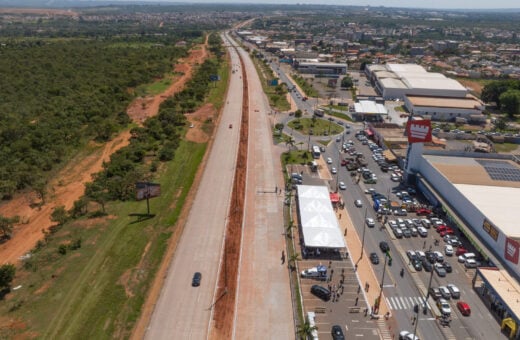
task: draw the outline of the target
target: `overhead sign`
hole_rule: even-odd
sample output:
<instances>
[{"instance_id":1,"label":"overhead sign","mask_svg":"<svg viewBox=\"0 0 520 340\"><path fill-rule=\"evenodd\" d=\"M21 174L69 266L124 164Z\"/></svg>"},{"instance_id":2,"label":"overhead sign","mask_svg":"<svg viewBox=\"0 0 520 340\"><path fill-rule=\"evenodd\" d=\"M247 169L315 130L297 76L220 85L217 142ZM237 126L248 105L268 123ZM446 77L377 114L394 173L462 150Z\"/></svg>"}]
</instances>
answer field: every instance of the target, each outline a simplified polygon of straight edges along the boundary
<instances>
[{"instance_id":1,"label":"overhead sign","mask_svg":"<svg viewBox=\"0 0 520 340\"><path fill-rule=\"evenodd\" d=\"M430 142L432 141L431 120L409 120L406 127L406 131L408 138L408 143Z\"/></svg>"},{"instance_id":2,"label":"overhead sign","mask_svg":"<svg viewBox=\"0 0 520 340\"><path fill-rule=\"evenodd\" d=\"M144 182L137 182L136 185L136 198L137 200L141 200L160 196L161 192L161 188L160 184L156 183Z\"/></svg>"},{"instance_id":3,"label":"overhead sign","mask_svg":"<svg viewBox=\"0 0 520 340\"><path fill-rule=\"evenodd\" d=\"M505 259L515 264L518 264L520 243L519 242L515 240L510 238L506 238L505 247Z\"/></svg>"},{"instance_id":4,"label":"overhead sign","mask_svg":"<svg viewBox=\"0 0 520 340\"><path fill-rule=\"evenodd\" d=\"M220 76L215 74L213 74L209 76L211 82L212 81L218 81L220 80Z\"/></svg>"}]
</instances>

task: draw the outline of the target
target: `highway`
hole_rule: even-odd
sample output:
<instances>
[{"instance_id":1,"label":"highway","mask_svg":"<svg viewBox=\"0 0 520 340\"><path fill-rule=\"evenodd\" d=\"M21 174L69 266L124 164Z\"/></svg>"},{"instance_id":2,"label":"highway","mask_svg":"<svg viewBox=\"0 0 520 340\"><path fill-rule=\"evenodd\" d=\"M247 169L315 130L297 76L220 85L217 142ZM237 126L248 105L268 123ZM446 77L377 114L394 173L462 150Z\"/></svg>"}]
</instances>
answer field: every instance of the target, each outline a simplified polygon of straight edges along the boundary
<instances>
[{"instance_id":1,"label":"highway","mask_svg":"<svg viewBox=\"0 0 520 340\"><path fill-rule=\"evenodd\" d=\"M235 169L241 116L243 83L240 73L236 72L230 78L228 96L216 132L214 141L185 227L173 259L169 267L163 288L152 315L145 337L149 339L203 339L207 337L211 316L218 271L225 227ZM202 272L202 282L200 287L191 287L191 279L195 271ZM240 64L237 53L233 49L229 49L232 64L236 65ZM237 128L229 129L229 123Z\"/></svg>"}]
</instances>

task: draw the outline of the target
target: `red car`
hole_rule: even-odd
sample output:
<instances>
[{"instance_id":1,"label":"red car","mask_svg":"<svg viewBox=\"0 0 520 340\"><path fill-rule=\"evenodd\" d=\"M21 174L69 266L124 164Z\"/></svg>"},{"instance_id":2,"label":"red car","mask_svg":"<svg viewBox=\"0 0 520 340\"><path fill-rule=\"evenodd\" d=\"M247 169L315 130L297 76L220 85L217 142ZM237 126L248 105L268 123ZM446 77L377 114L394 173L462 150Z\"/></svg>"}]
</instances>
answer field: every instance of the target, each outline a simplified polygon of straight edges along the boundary
<instances>
[{"instance_id":1,"label":"red car","mask_svg":"<svg viewBox=\"0 0 520 340\"><path fill-rule=\"evenodd\" d=\"M421 208L417 210L416 213L419 216L427 216L431 214L433 212L430 210L425 208Z\"/></svg>"},{"instance_id":2,"label":"red car","mask_svg":"<svg viewBox=\"0 0 520 340\"><path fill-rule=\"evenodd\" d=\"M461 313L461 314L465 316L469 316L471 315L471 311L470 307L466 302L462 301L458 301L457 303L457 307Z\"/></svg>"},{"instance_id":3,"label":"red car","mask_svg":"<svg viewBox=\"0 0 520 340\"><path fill-rule=\"evenodd\" d=\"M457 257L458 256L462 255L468 252L468 250L463 247L458 247L455 253Z\"/></svg>"},{"instance_id":4,"label":"red car","mask_svg":"<svg viewBox=\"0 0 520 340\"><path fill-rule=\"evenodd\" d=\"M341 162L341 166L346 166L347 164L347 160L343 159Z\"/></svg>"},{"instance_id":5,"label":"red car","mask_svg":"<svg viewBox=\"0 0 520 340\"><path fill-rule=\"evenodd\" d=\"M447 228L447 229L441 232L440 235L442 237L443 237L449 234L449 235L453 235L454 233L454 232L451 228Z\"/></svg>"}]
</instances>

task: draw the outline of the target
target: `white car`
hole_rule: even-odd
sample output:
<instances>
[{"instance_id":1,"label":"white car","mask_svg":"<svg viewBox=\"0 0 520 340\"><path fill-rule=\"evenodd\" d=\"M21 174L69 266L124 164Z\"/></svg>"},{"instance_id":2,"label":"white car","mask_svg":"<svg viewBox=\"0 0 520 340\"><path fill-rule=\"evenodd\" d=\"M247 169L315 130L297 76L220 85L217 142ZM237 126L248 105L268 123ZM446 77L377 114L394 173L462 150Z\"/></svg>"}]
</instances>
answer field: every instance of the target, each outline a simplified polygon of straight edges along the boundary
<instances>
[{"instance_id":1,"label":"white car","mask_svg":"<svg viewBox=\"0 0 520 340\"><path fill-rule=\"evenodd\" d=\"M332 160L330 157L326 159L327 164L332 164Z\"/></svg>"},{"instance_id":2,"label":"white car","mask_svg":"<svg viewBox=\"0 0 520 340\"><path fill-rule=\"evenodd\" d=\"M339 182L339 188L342 190L346 190L346 186L344 182Z\"/></svg>"},{"instance_id":3,"label":"white car","mask_svg":"<svg viewBox=\"0 0 520 340\"><path fill-rule=\"evenodd\" d=\"M418 232L421 237L426 237L428 236L428 232L427 229L421 226L417 228Z\"/></svg>"},{"instance_id":4,"label":"white car","mask_svg":"<svg viewBox=\"0 0 520 340\"><path fill-rule=\"evenodd\" d=\"M479 265L478 264L475 259L470 258L465 261L464 266L467 268L475 268Z\"/></svg>"},{"instance_id":5,"label":"white car","mask_svg":"<svg viewBox=\"0 0 520 340\"><path fill-rule=\"evenodd\" d=\"M447 256L451 256L455 253L454 252L453 246L452 246L448 244L446 245L445 246L445 253Z\"/></svg>"},{"instance_id":6,"label":"white car","mask_svg":"<svg viewBox=\"0 0 520 340\"><path fill-rule=\"evenodd\" d=\"M356 199L354 203L356 207L362 207L363 205L362 201L360 199Z\"/></svg>"},{"instance_id":7,"label":"white car","mask_svg":"<svg viewBox=\"0 0 520 340\"><path fill-rule=\"evenodd\" d=\"M373 227L375 226L375 222L373 218L366 218L366 223L368 227Z\"/></svg>"},{"instance_id":8,"label":"white car","mask_svg":"<svg viewBox=\"0 0 520 340\"><path fill-rule=\"evenodd\" d=\"M331 168L331 173L334 174L338 173L337 172L337 169L334 167Z\"/></svg>"},{"instance_id":9,"label":"white car","mask_svg":"<svg viewBox=\"0 0 520 340\"><path fill-rule=\"evenodd\" d=\"M401 331L399 334L399 340L419 340L419 337L408 331Z\"/></svg>"},{"instance_id":10,"label":"white car","mask_svg":"<svg viewBox=\"0 0 520 340\"><path fill-rule=\"evenodd\" d=\"M447 300L441 298L442 299L439 299L437 304L438 304L439 309L443 315L451 315L451 309L449 304L447 301Z\"/></svg>"}]
</instances>

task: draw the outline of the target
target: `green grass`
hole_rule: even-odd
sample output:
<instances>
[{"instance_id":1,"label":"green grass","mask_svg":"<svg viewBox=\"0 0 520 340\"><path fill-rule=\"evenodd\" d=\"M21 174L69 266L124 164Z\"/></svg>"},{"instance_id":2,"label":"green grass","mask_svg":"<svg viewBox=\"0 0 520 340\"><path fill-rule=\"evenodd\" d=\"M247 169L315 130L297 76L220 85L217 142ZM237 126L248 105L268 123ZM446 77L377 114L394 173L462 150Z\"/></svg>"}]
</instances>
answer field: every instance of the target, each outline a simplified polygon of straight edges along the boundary
<instances>
[{"instance_id":1,"label":"green grass","mask_svg":"<svg viewBox=\"0 0 520 340\"><path fill-rule=\"evenodd\" d=\"M136 95L141 96L153 95L157 95L163 92L172 84L172 80L173 74L170 73L164 76L163 78L152 83L147 84L138 86L135 91Z\"/></svg>"},{"instance_id":2,"label":"green grass","mask_svg":"<svg viewBox=\"0 0 520 340\"><path fill-rule=\"evenodd\" d=\"M276 86L269 86L267 82L276 77L271 68L262 60L253 56L252 59L260 79L264 93L266 93L269 100L270 105L274 108L279 111L288 111L290 108L290 103L288 102L285 94L277 94L275 91Z\"/></svg>"},{"instance_id":3,"label":"green grass","mask_svg":"<svg viewBox=\"0 0 520 340\"><path fill-rule=\"evenodd\" d=\"M342 113L331 111L326 111L327 114L331 116L333 116L340 119L352 122L353 121L351 117L349 115Z\"/></svg>"},{"instance_id":4,"label":"green grass","mask_svg":"<svg viewBox=\"0 0 520 340\"><path fill-rule=\"evenodd\" d=\"M230 67L229 62L224 62L223 61L218 73L221 77L220 81L215 82L213 86L216 86L211 90L206 102L212 103L214 107L218 110L223 106L223 98L225 98L225 94L226 92L229 79Z\"/></svg>"},{"instance_id":5,"label":"green grass","mask_svg":"<svg viewBox=\"0 0 520 340\"><path fill-rule=\"evenodd\" d=\"M519 145L518 144L508 143L494 143L493 146L497 152L504 153L509 153L518 149Z\"/></svg>"},{"instance_id":6,"label":"green grass","mask_svg":"<svg viewBox=\"0 0 520 340\"><path fill-rule=\"evenodd\" d=\"M334 135L340 133L344 130L341 126L335 123L323 119L303 118L295 119L289 122L287 126L296 130L303 134L307 135L312 131L312 135L323 135L326 133L329 135Z\"/></svg>"},{"instance_id":7,"label":"green grass","mask_svg":"<svg viewBox=\"0 0 520 340\"><path fill-rule=\"evenodd\" d=\"M287 152L282 155L282 159L285 169L285 165L290 164L305 164L313 160L312 153L307 150L292 150Z\"/></svg>"},{"instance_id":8,"label":"green grass","mask_svg":"<svg viewBox=\"0 0 520 340\"><path fill-rule=\"evenodd\" d=\"M408 112L405 107L406 106L402 105L401 106L397 106L393 109L396 111L399 112Z\"/></svg>"},{"instance_id":9,"label":"green grass","mask_svg":"<svg viewBox=\"0 0 520 340\"><path fill-rule=\"evenodd\" d=\"M111 217L97 221L80 219L65 225L56 233L50 237L46 246L36 253L28 263L28 271L17 275L16 284L22 284L24 288L10 294L9 300L0 304L0 315L22 319L27 325L27 331L33 332L42 338L63 339L80 338L93 339L128 338L137 318L157 269L164 254L168 241L192 183L197 169L206 150L206 144L197 144L183 141L176 153L175 159L164 167L160 181L163 195L150 201L151 211L156 217L138 222L133 213L146 213L146 202L117 202L107 205L107 211ZM83 241L79 250L69 250L65 256L57 253L58 245L69 243L79 238ZM12 337L15 330L1 329L0 338ZM130 278L127 288L128 296L122 284L125 273ZM50 286L42 292L36 293L47 282Z\"/></svg>"},{"instance_id":10,"label":"green grass","mask_svg":"<svg viewBox=\"0 0 520 340\"><path fill-rule=\"evenodd\" d=\"M306 81L306 79L300 76L294 75L292 78L299 86L308 98L309 97L319 97L319 94L317 90L310 84Z\"/></svg>"}]
</instances>

